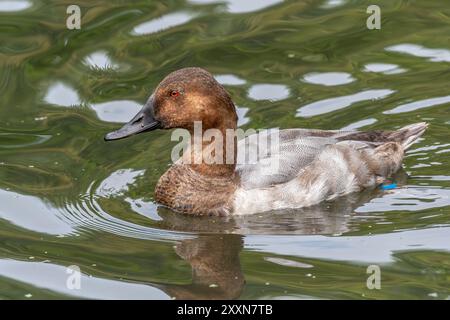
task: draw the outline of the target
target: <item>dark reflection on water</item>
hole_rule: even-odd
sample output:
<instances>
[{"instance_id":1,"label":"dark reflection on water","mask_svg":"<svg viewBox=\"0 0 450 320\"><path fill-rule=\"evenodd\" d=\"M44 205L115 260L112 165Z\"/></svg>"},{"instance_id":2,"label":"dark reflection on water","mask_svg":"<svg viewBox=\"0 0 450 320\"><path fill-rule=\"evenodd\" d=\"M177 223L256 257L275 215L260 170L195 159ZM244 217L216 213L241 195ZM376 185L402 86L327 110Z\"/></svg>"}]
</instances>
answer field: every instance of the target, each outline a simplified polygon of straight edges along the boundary
<instances>
[{"instance_id":1,"label":"dark reflection on water","mask_svg":"<svg viewBox=\"0 0 450 320\"><path fill-rule=\"evenodd\" d=\"M171 296L177 299L234 299L239 298L243 289L245 282L240 262L239 254L242 249L243 245L242 237L238 235L224 234L223 235L207 236L201 236L195 239L184 240L175 247L176 253L183 259L189 263L192 269L192 283L185 285L158 285L157 287L163 290Z\"/></svg>"},{"instance_id":2,"label":"dark reflection on water","mask_svg":"<svg viewBox=\"0 0 450 320\"><path fill-rule=\"evenodd\" d=\"M55 298L59 297L168 299L175 298L398 298L445 299L449 297L450 175L449 111L448 70L450 48L448 43L450 6L442 1L379 1L383 17L382 30L369 32L365 26L367 3L341 0L318 1L233 1L197 0L165 2L78 1L83 13L82 30L70 31L65 26L67 3L60 1L0 1L0 298ZM399 187L391 191L369 190L310 208L236 217L204 219L179 215L153 202L153 186L169 164L171 149L170 132L161 131L106 145L102 135L130 119L165 74L185 66L201 66L209 70L228 89L238 107L239 127L251 128L394 129L412 122L427 121L431 125L425 136L407 152L404 169L396 178ZM368 290L365 285L369 263L382 266L382 290ZM68 265L78 265L82 273L82 289L74 293L65 286Z\"/></svg>"}]
</instances>

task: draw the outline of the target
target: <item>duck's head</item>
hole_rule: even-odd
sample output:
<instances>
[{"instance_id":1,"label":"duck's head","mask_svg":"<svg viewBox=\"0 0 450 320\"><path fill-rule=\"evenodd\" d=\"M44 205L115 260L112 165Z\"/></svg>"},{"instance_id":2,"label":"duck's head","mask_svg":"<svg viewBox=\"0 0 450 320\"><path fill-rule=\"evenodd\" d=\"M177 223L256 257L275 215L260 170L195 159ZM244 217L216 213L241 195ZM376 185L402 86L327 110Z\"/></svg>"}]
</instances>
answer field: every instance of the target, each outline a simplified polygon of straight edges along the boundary
<instances>
[{"instance_id":1,"label":"duck's head","mask_svg":"<svg viewBox=\"0 0 450 320\"><path fill-rule=\"evenodd\" d=\"M201 121L203 130L212 128L225 129L236 129L237 116L233 102L226 91L214 78L209 72L200 68L184 68L171 73L158 85L140 112L119 130L108 133L105 137L105 141L120 139L144 132L159 129L181 128L193 131L195 121Z\"/></svg>"}]
</instances>

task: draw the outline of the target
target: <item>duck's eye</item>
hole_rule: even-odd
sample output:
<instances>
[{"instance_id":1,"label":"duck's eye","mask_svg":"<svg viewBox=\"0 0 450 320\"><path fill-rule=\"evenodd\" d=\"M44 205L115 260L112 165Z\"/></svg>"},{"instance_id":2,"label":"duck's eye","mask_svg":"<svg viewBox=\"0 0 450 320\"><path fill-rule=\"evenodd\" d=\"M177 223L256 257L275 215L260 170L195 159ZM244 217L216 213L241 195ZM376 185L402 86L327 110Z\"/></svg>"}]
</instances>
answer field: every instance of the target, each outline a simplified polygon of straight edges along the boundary
<instances>
[{"instance_id":1,"label":"duck's eye","mask_svg":"<svg viewBox=\"0 0 450 320\"><path fill-rule=\"evenodd\" d=\"M170 96L172 97L176 97L180 95L180 92L178 90L174 90L170 92Z\"/></svg>"}]
</instances>

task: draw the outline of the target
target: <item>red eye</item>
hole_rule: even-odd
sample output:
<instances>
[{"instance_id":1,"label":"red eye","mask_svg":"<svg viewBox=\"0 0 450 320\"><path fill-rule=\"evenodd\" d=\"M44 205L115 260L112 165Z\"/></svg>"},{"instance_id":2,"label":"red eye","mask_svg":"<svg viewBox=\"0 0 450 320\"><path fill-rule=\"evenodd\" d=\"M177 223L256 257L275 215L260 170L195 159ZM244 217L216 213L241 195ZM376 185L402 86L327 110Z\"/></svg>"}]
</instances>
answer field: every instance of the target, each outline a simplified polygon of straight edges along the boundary
<instances>
[{"instance_id":1,"label":"red eye","mask_svg":"<svg viewBox=\"0 0 450 320\"><path fill-rule=\"evenodd\" d=\"M171 97L175 97L179 96L180 92L175 90L176 91L171 91L170 94Z\"/></svg>"}]
</instances>

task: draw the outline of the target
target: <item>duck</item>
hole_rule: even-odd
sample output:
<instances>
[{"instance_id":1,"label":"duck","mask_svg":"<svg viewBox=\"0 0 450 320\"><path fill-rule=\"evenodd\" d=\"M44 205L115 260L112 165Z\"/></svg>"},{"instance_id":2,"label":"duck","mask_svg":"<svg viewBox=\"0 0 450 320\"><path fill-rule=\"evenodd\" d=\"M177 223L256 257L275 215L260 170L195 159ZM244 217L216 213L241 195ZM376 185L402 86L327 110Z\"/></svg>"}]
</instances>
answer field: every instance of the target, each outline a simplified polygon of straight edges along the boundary
<instances>
[{"instance_id":1,"label":"duck","mask_svg":"<svg viewBox=\"0 0 450 320\"><path fill-rule=\"evenodd\" d=\"M179 213L198 216L226 216L250 214L308 207L365 189L375 188L401 168L405 152L424 133L428 126L425 122L411 124L396 130L375 130L371 131L307 129L293 128L277 130L273 144L276 148L263 148L260 141L266 141L269 134L265 131L256 132L241 139L236 135L226 139L216 138L238 130L236 108L229 93L207 70L197 67L188 67L171 72L156 87L141 110L127 123L117 130L105 134L104 141L112 141L155 130L182 130L191 135L179 159L173 162L168 169L158 180L153 196L157 203ZM218 134L209 139L201 139L199 148L194 135L197 129L204 135L212 131ZM250 144L265 151L253 161L237 161L255 153Z\"/></svg>"}]
</instances>

